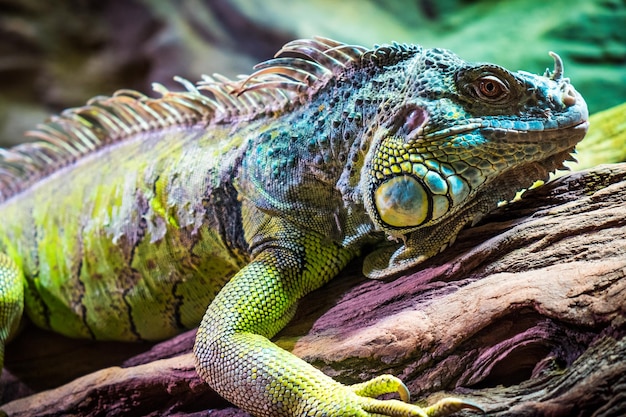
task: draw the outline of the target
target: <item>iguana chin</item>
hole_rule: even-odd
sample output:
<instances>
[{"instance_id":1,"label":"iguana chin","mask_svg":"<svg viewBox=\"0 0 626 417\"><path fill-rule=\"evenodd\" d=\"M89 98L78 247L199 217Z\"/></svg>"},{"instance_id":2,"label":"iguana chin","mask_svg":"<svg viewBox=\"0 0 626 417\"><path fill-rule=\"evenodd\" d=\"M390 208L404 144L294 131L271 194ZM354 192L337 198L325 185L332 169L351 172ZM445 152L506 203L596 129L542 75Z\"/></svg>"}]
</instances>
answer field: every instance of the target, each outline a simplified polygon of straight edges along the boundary
<instances>
[{"instance_id":1,"label":"iguana chin","mask_svg":"<svg viewBox=\"0 0 626 417\"><path fill-rule=\"evenodd\" d=\"M422 262L452 243L460 229L562 165L586 132L588 115L584 101L564 77L561 59L554 53L555 68L542 76L508 71L496 65L467 63L446 50L396 44L367 49L322 38L289 42L270 60L258 65L253 75L236 81L206 76L197 85L179 78L187 91L173 92L157 85L161 98L150 98L133 91L119 91L112 97L96 97L83 107L67 110L29 133L39 141L0 151L0 337L1 349L17 327L24 309L34 324L72 337L132 341L164 339L200 324L194 349L199 374L221 395L256 416L379 416L442 415L472 404L450 398L425 410L399 400L376 400L375 396L396 391L407 401L409 392L397 378L387 375L353 386L342 385L300 359L274 345L269 339L291 320L298 300L332 278L367 245L377 248L364 259L364 274L376 278L390 276Z\"/></svg>"}]
</instances>

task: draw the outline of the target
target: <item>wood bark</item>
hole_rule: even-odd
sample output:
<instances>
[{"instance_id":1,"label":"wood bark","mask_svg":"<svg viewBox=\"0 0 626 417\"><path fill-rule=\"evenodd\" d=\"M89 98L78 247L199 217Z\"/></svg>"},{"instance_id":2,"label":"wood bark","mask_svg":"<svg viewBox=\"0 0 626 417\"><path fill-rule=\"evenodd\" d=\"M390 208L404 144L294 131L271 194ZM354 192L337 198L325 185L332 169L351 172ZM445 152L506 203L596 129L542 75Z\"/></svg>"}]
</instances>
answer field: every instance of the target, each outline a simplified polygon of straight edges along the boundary
<instances>
[{"instance_id":1,"label":"wood bark","mask_svg":"<svg viewBox=\"0 0 626 417\"><path fill-rule=\"evenodd\" d=\"M392 281L371 281L363 277L357 261L328 285L305 298L292 322L275 341L344 383L356 383L386 372L403 378L415 398L428 404L445 395L461 396L480 404L490 416L626 416L626 164L613 164L565 176L525 193L522 199L499 208L478 225L463 231L451 248ZM207 415L224 417L249 415L221 400L195 374L191 353L194 331L157 345L130 345L71 341L30 327L8 348L2 382L5 387L3 410L10 416L105 416Z\"/></svg>"}]
</instances>

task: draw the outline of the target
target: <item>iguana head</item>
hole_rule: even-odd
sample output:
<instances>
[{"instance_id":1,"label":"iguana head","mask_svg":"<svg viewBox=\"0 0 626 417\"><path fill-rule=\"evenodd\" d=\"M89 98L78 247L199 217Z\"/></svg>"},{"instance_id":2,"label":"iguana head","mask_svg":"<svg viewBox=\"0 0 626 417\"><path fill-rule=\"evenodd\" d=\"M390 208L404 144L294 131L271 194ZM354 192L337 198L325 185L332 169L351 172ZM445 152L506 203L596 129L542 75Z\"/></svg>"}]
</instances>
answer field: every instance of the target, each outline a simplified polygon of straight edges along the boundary
<instances>
[{"instance_id":1,"label":"iguana head","mask_svg":"<svg viewBox=\"0 0 626 417\"><path fill-rule=\"evenodd\" d=\"M275 187L290 195L279 201L297 201L286 210L271 202L264 205L296 222L339 239L354 228L356 235L372 228L382 231L390 238L388 244L370 254L365 260L364 271L369 277L383 277L401 271L434 255L451 243L466 224L477 221L502 201L506 201L562 165L586 132L588 114L585 102L563 75L563 63L553 52L554 69L540 76L521 71L511 72L497 65L466 62L447 50L400 44L380 46L370 50L322 38L290 42L279 51L276 58L256 66L257 71L243 81L235 92L239 94L276 87L293 92L303 106L297 116L306 122L298 124L298 134L309 141L305 160L314 163L301 165L311 179L302 182L302 176L287 176ZM351 215L335 211L337 189ZM321 198L320 184L335 185ZM341 172L336 183L333 172ZM355 220L357 214L370 218Z\"/></svg>"},{"instance_id":2,"label":"iguana head","mask_svg":"<svg viewBox=\"0 0 626 417\"><path fill-rule=\"evenodd\" d=\"M384 84L389 88L387 100L381 102L374 128L369 131L369 148L361 172L360 185L366 209L376 226L397 241L370 255L365 264L365 274L374 277L382 277L412 266L437 253L451 243L465 223L477 221L500 202L510 199L520 190L540 179L547 179L549 173L560 167L586 133L588 113L584 100L563 75L563 65L559 56L553 53L554 69L541 76L521 71L512 72L496 65L467 63L448 51L439 49L420 50L412 57L379 77L392 77Z\"/></svg>"}]
</instances>

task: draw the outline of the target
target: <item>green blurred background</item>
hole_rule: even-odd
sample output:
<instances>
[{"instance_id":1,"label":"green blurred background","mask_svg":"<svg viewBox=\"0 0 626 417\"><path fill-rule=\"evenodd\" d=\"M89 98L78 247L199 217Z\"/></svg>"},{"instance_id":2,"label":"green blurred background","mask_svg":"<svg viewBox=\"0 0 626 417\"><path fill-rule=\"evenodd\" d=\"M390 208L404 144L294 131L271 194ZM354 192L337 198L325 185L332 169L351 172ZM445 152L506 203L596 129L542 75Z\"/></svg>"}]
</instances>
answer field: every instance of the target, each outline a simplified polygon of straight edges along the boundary
<instances>
[{"instance_id":1,"label":"green blurred background","mask_svg":"<svg viewBox=\"0 0 626 417\"><path fill-rule=\"evenodd\" d=\"M494 62L513 70L522 69L540 74L554 63L547 51L559 52L565 63L565 73L587 100L592 113L626 102L626 0L513 0L505 1L419 0L415 1L393 0L107 0L0 0L0 146L9 146L24 140L21 133L63 108L82 105L93 95L109 95L119 88L130 88L150 93L153 80L178 89L171 79L176 74L196 81L202 73L218 72L230 77L249 72L254 63L270 58L281 45L293 39L320 35L367 46L395 41L449 48L466 60Z\"/></svg>"}]
</instances>

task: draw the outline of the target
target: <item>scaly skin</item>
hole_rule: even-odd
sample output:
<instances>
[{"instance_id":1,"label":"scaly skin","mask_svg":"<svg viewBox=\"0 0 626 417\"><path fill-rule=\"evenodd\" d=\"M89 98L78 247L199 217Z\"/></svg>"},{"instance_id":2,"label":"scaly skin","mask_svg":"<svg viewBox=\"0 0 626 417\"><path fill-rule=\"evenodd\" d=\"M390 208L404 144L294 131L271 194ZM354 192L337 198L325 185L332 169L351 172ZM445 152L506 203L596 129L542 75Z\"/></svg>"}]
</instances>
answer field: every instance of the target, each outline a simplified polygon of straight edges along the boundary
<instances>
[{"instance_id":1,"label":"scaly skin","mask_svg":"<svg viewBox=\"0 0 626 417\"><path fill-rule=\"evenodd\" d=\"M96 98L86 107L70 110L31 133L42 141L0 152L0 332L1 349L16 329L23 309L36 325L74 337L122 340L159 340L200 324L194 350L199 374L221 395L257 416L409 416L446 415L462 408L480 409L461 400L449 399L425 409L409 404L408 389L390 374L348 388L269 341L291 319L299 299L333 278L367 244L376 248L365 260L364 271L369 277L386 277L422 262L452 243L460 229L560 166L586 131L587 110L583 100L562 76L562 63L556 55L554 74L512 73L491 64L469 64L447 51L402 45L385 46L372 50L318 38L292 42L279 51L292 54L260 65L251 78L236 83L208 78L196 85L180 79L187 91L174 93L156 85L164 97L153 100L127 90L112 98ZM375 399L381 394L398 392L402 401Z\"/></svg>"}]
</instances>

